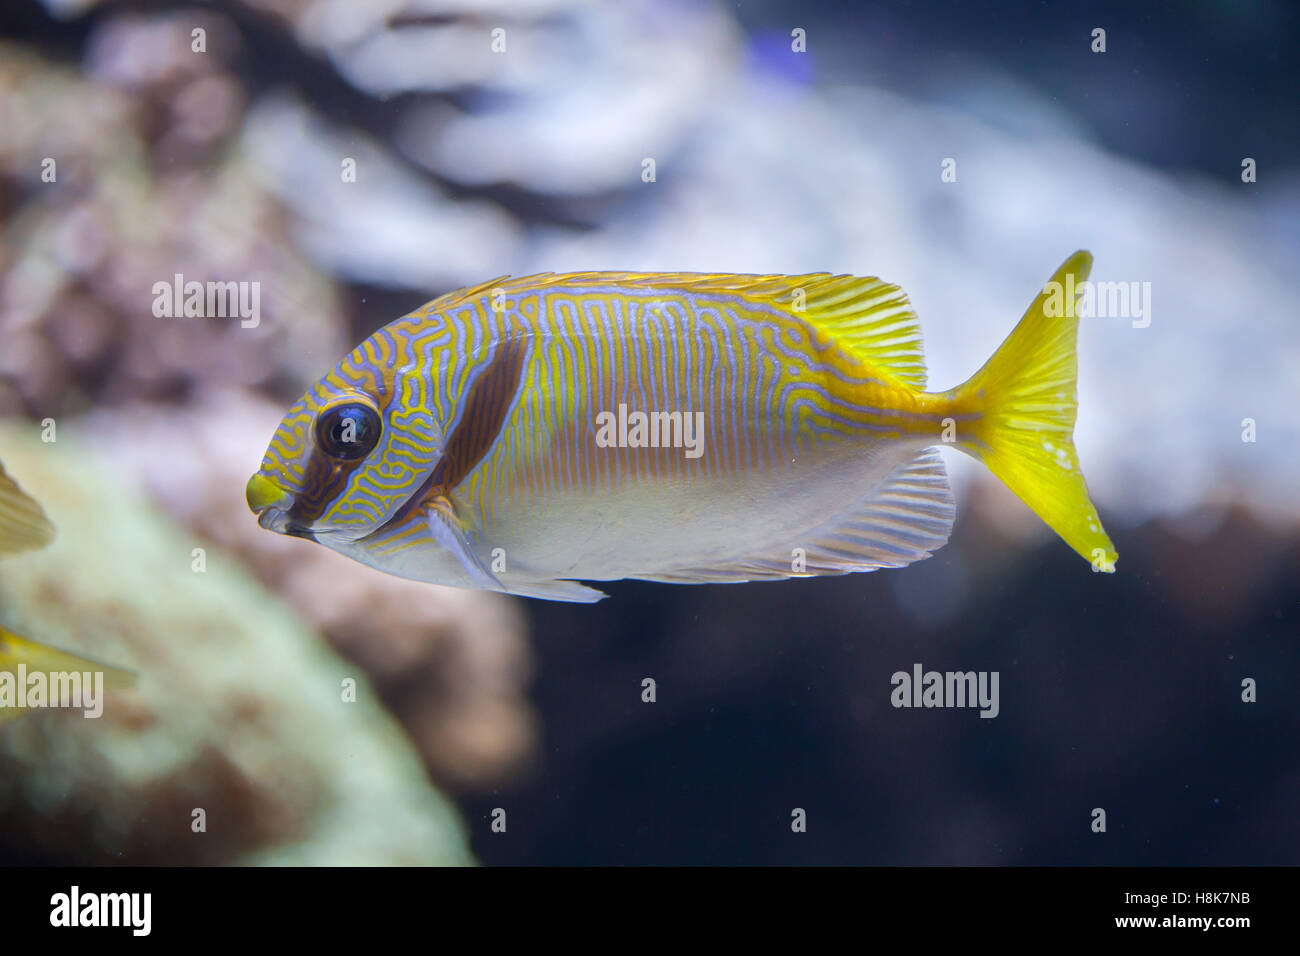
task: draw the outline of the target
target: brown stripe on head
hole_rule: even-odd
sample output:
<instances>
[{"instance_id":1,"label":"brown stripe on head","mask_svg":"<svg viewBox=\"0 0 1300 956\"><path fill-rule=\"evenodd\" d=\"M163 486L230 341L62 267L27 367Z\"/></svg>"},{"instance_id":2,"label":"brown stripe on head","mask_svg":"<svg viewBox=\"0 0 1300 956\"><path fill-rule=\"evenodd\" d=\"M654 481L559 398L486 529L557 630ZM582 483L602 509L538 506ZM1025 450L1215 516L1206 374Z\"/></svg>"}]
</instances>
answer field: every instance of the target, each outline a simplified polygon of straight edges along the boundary
<instances>
[{"instance_id":1,"label":"brown stripe on head","mask_svg":"<svg viewBox=\"0 0 1300 956\"><path fill-rule=\"evenodd\" d=\"M461 414L446 442L443 455L425 482L381 527L366 537L372 537L400 524L414 511L438 496L447 494L464 480L486 454L500 433L520 383L527 349L523 338L509 338L499 342L488 365L472 383L461 407Z\"/></svg>"},{"instance_id":2,"label":"brown stripe on head","mask_svg":"<svg viewBox=\"0 0 1300 956\"><path fill-rule=\"evenodd\" d=\"M313 449L308 459L301 490L294 496L293 504L287 513L290 520L298 524L310 526L321 517L328 505L342 493L352 472L365 462L364 458L345 461L330 458L318 449Z\"/></svg>"},{"instance_id":3,"label":"brown stripe on head","mask_svg":"<svg viewBox=\"0 0 1300 956\"><path fill-rule=\"evenodd\" d=\"M526 349L522 339L514 338L500 342L488 366L473 383L465 400L460 418L448 439L443 455L431 477L436 486L449 490L460 484L486 454L500 432L520 382Z\"/></svg>"}]
</instances>

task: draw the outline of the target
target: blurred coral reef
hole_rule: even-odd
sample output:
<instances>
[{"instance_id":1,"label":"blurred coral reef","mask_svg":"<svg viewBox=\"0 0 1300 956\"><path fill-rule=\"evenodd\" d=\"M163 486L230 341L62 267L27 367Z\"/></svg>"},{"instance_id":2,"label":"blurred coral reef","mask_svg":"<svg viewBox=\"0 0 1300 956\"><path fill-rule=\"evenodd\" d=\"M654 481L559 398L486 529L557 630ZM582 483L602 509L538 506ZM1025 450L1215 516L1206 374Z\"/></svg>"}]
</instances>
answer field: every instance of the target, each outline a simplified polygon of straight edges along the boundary
<instances>
[{"instance_id":1,"label":"blurred coral reef","mask_svg":"<svg viewBox=\"0 0 1300 956\"><path fill-rule=\"evenodd\" d=\"M0 433L8 467L39 493L59 532L51 548L6 562L0 581L0 613L7 628L57 646L139 671L139 687L110 694L100 719L86 719L76 711L38 711L6 726L0 738L0 830L6 852L53 862L352 864L456 864L470 861L458 813L430 785L419 759L362 674L330 653L312 628L220 547L210 547L201 572L193 570L195 539L114 481L73 434L44 444L30 427L7 424ZM344 680L357 682L356 702L344 702Z\"/></svg>"},{"instance_id":2,"label":"blurred coral reef","mask_svg":"<svg viewBox=\"0 0 1300 956\"><path fill-rule=\"evenodd\" d=\"M182 399L203 380L248 387L300 382L346 346L346 325L333 288L288 242L284 212L226 139L238 128L242 102L238 85L215 57L187 57L188 68L159 66L157 75L124 75L109 49L127 42L120 34L139 28L142 43L182 42L188 51L188 32L180 25L130 21L106 24L85 78L8 43L0 53L0 204L7 213L0 253L0 325L7 339L0 360L0 410L53 417L137 398ZM152 314L154 284L178 274L204 279L259 281L266 294L259 326L245 329L238 321L159 321ZM41 182L42 161L53 158L55 182Z\"/></svg>"}]
</instances>

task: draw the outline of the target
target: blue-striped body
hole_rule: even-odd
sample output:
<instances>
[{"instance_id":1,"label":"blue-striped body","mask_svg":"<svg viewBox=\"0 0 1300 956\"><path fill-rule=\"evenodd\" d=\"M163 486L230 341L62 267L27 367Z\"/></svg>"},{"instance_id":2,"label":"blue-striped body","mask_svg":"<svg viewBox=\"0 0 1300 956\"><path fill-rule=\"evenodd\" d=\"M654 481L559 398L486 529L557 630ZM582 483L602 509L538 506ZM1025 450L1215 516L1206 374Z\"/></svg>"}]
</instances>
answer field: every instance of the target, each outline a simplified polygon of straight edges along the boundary
<instances>
[{"instance_id":1,"label":"blue-striped body","mask_svg":"<svg viewBox=\"0 0 1300 956\"><path fill-rule=\"evenodd\" d=\"M601 287L505 297L496 336L522 336L529 349L522 384L500 436L458 493L472 514L470 539L483 548L505 547L508 564L555 575L601 580L688 566L771 544L773 552L791 550L799 533L839 513L886 471L915 454L915 447L895 439L872 451L868 430L849 418L859 383L841 378L811 347L816 332L732 295L704 294L667 297L661 292L613 295ZM598 414L618 415L619 406L646 412L703 413L702 455L691 459L682 447L598 447ZM448 313L448 324L469 327L490 303L487 298ZM837 413L844 427L831 427Z\"/></svg>"}]
</instances>

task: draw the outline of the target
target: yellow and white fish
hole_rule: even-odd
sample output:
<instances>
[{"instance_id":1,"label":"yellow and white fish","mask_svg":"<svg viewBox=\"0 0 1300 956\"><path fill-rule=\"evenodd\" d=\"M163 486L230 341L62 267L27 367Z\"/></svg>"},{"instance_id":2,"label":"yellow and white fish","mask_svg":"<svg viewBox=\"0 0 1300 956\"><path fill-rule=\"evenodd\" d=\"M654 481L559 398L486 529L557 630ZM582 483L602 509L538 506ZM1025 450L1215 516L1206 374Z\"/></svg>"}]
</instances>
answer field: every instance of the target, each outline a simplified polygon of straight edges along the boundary
<instances>
[{"instance_id":1,"label":"yellow and white fish","mask_svg":"<svg viewBox=\"0 0 1300 956\"><path fill-rule=\"evenodd\" d=\"M136 685L136 674L27 640L0 626L0 725L27 713L27 708L8 704L11 688L6 682L36 680L51 686L57 685L47 675L103 673L103 686L109 689L119 689ZM0 557L45 547L54 538L54 529L38 502L22 490L0 464ZM25 698L25 686L17 689L16 699Z\"/></svg>"},{"instance_id":2,"label":"yellow and white fish","mask_svg":"<svg viewBox=\"0 0 1300 956\"><path fill-rule=\"evenodd\" d=\"M558 600L593 601L604 595L574 581L632 578L678 583L732 582L845 573L903 566L928 556L948 540L955 511L943 462L932 446L950 443L984 463L1096 570L1113 571L1117 555L1090 500L1075 453L1077 318L1060 291L1082 287L1092 256L1080 250L1065 262L994 356L965 384L944 392L927 392L918 321L901 289L877 279L850 276L590 273L503 278L443 296L374 333L290 406L245 494L262 527L316 541L372 567L407 578Z\"/></svg>"}]
</instances>

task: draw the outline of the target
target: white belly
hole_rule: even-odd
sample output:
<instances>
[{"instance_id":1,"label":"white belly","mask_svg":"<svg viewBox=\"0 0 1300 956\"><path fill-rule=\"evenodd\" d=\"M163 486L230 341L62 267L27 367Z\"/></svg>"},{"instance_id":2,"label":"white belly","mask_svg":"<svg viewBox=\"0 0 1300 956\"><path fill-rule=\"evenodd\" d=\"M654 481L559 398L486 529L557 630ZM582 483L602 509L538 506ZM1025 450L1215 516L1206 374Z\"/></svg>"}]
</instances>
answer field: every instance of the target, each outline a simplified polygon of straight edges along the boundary
<instances>
[{"instance_id":1,"label":"white belly","mask_svg":"<svg viewBox=\"0 0 1300 956\"><path fill-rule=\"evenodd\" d=\"M836 517L874 489L895 468L912 458L925 443L913 440L866 439L825 446L792 462L787 469L727 476L684 476L658 482L640 479L581 495L573 494L519 501L497 523L487 522L472 540L477 554L484 557L501 547L510 570L544 578L607 580L718 564L730 559L753 556L781 558L801 546L801 536Z\"/></svg>"}]
</instances>

